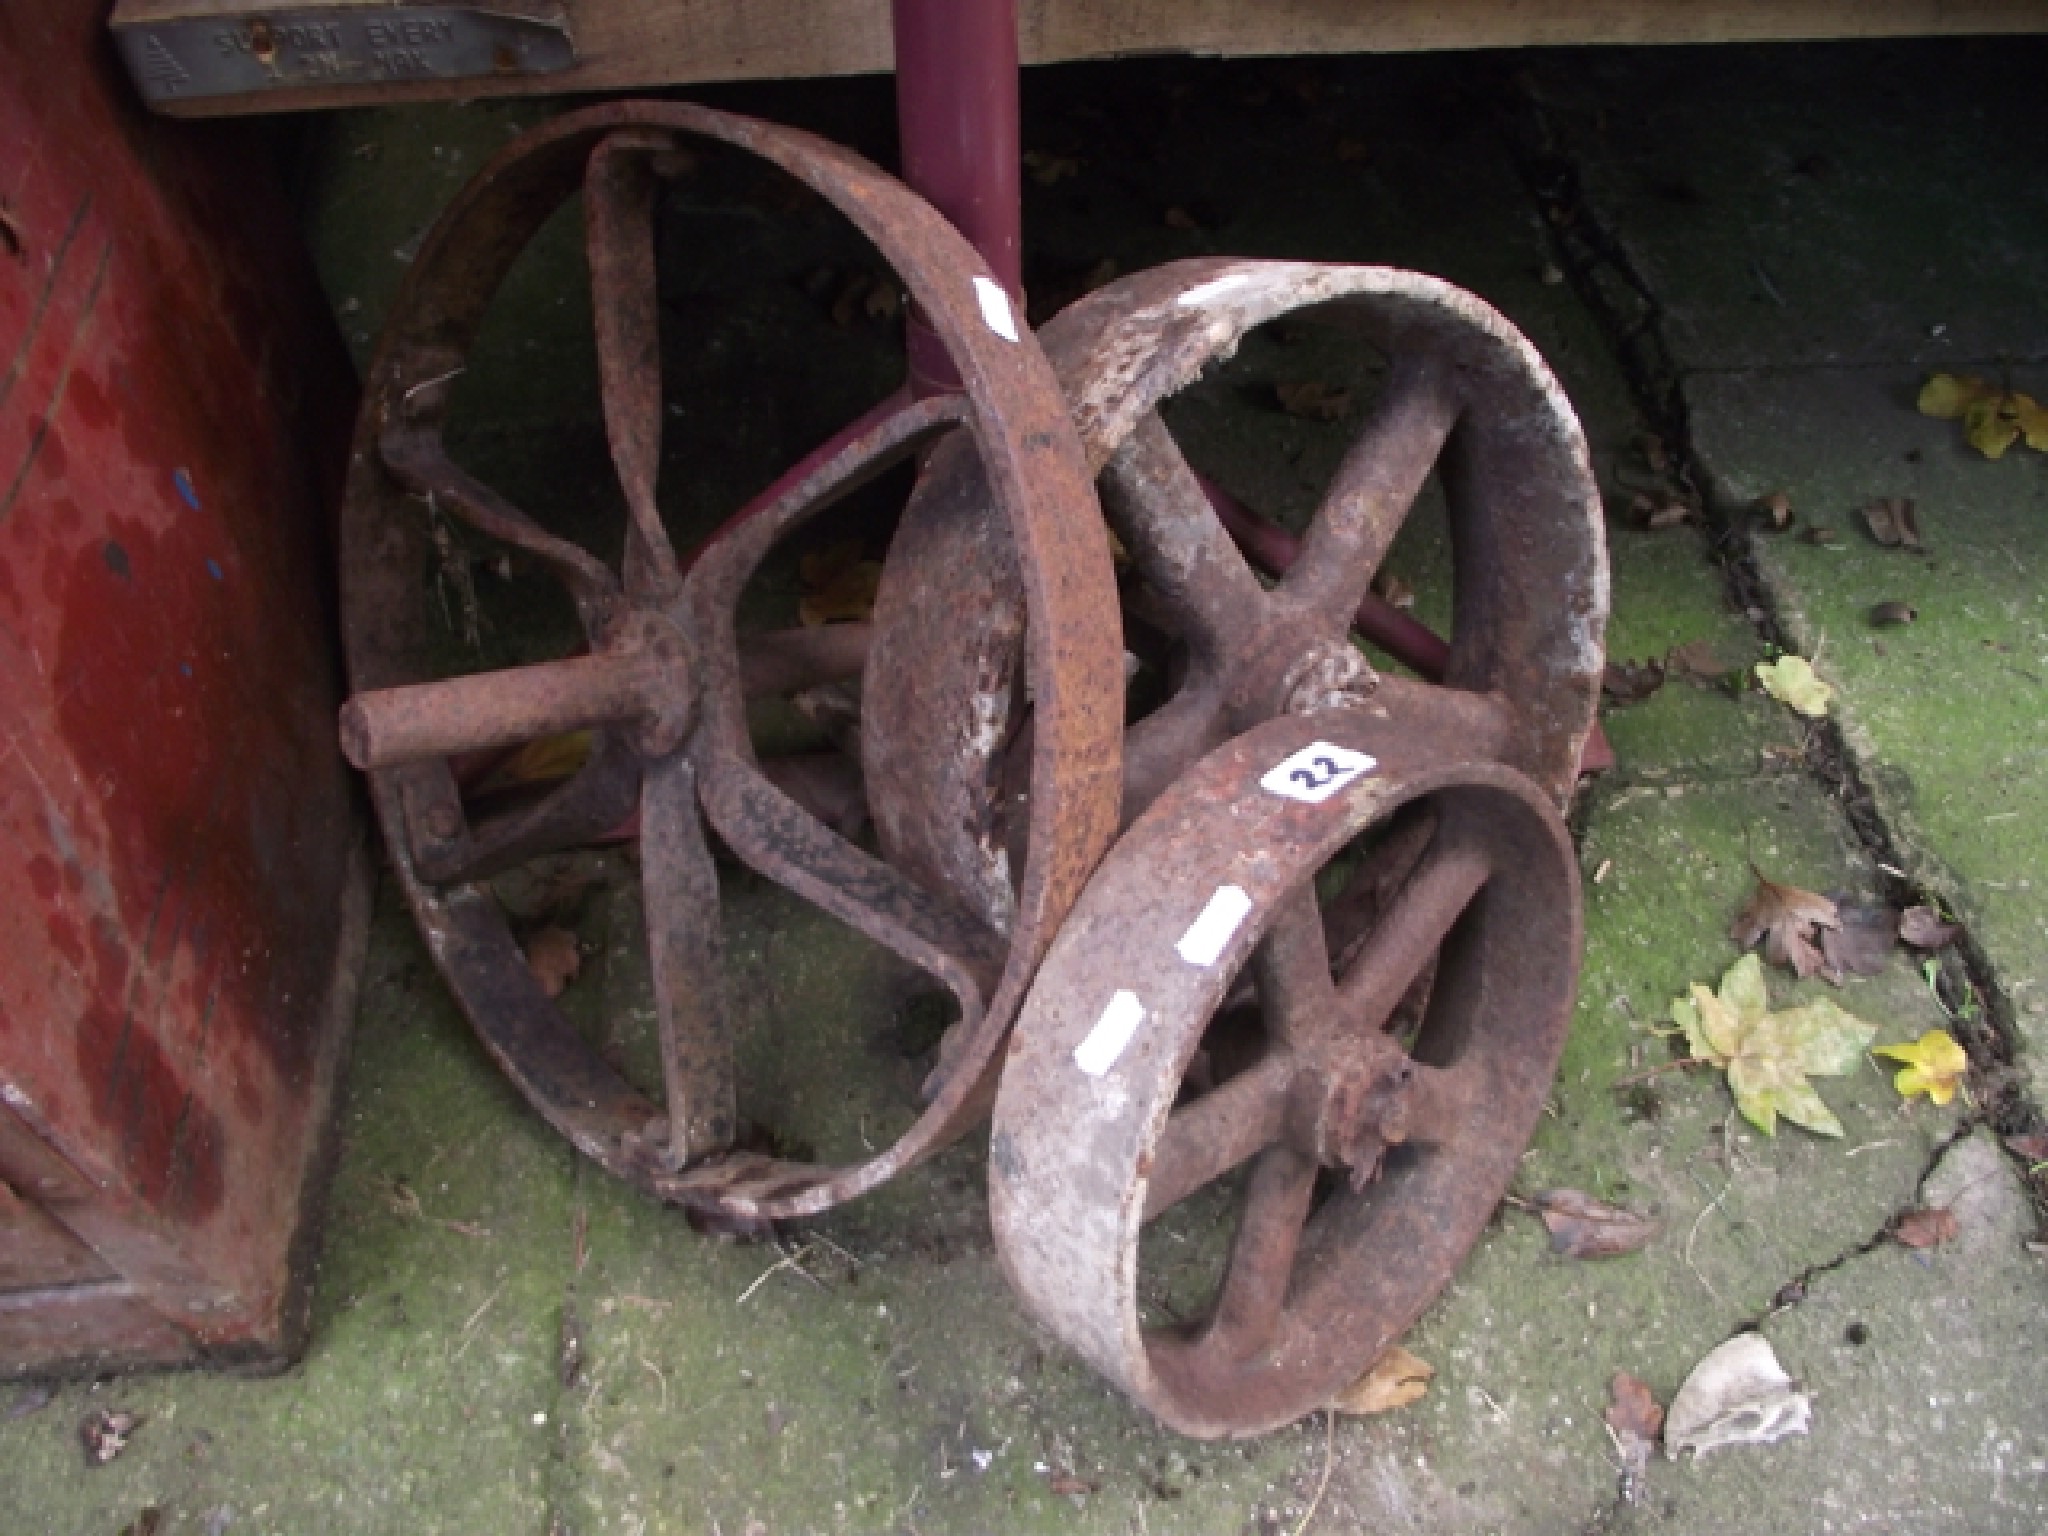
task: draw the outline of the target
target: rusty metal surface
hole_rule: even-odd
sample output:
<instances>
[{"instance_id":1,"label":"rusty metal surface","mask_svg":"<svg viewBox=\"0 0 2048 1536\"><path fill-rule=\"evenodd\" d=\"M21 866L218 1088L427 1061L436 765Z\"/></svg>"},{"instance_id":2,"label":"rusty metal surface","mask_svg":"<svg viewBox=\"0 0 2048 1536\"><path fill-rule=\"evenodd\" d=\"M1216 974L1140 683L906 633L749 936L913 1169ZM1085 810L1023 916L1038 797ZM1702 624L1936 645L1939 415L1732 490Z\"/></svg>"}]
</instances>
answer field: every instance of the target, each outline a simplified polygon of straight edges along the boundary
<instances>
[{"instance_id":1,"label":"rusty metal surface","mask_svg":"<svg viewBox=\"0 0 2048 1536\"><path fill-rule=\"evenodd\" d=\"M300 1288L287 1254L320 1202L309 1180L326 1125L367 902L361 818L330 730L340 679L330 612L327 507L353 402L348 367L261 142L207 137L144 117L109 67L99 5L63 1L0 12L0 144L5 144L7 228L0 255L0 574L0 1209L0 1249L42 1254L30 1272L0 1261L0 1373L285 1358L295 1347Z\"/></svg>"},{"instance_id":2,"label":"rusty metal surface","mask_svg":"<svg viewBox=\"0 0 2048 1536\"><path fill-rule=\"evenodd\" d=\"M587 1154L662 1198L749 1219L817 1211L866 1190L954 1138L987 1109L998 1048L1041 956L1116 828L1121 680L1114 584L1086 471L1050 369L974 251L923 202L852 154L804 134L681 104L619 103L566 115L511 145L466 188L430 234L402 291L372 367L351 468L343 546L345 625L355 697L343 719L343 739L366 767L402 882L436 959L486 1046L532 1103ZM1016 554L1015 595L1031 621L1020 665L1035 702L1028 816L1031 846L1002 925L864 852L783 792L752 755L741 705L748 691L937 643L947 636L896 630L881 610L869 634L743 656L733 619L742 587L776 542L885 469L931 448L975 462L987 488L967 514ZM863 232L900 278L964 381L958 395L886 402L790 470L685 564L670 546L655 503L661 405L650 220L669 149L697 135L765 157L822 196ZM742 861L924 968L953 994L962 1020L948 1075L910 1130L870 1161L838 1169L735 1152L729 1037L718 1005L717 904L699 814ZM580 187L586 208L605 421L631 522L621 572L545 530L450 461L441 440L452 387L492 295L536 228ZM599 1060L540 991L480 877L524 857L586 841L637 801L668 1105L657 1107ZM425 499L553 569L576 603L590 654L521 671L439 682L427 661ZM540 804L493 825L473 825L451 758L572 726L600 726L587 765Z\"/></svg>"},{"instance_id":3,"label":"rusty metal surface","mask_svg":"<svg viewBox=\"0 0 2048 1536\"><path fill-rule=\"evenodd\" d=\"M1348 637L1381 560L1431 472L1442 480L1452 524L1455 633L1438 658L1437 708L1467 716L1491 714L1497 755L1567 802L1597 703L1607 600L1604 524L1581 430L1557 383L1527 340L1481 300L1438 279L1388 268L1200 259L1172 264L1108 284L1053 319L1041 336L1061 380L1109 521L1137 567L1146 608L1186 646L1187 665L1170 699L1132 727L1124 755L1126 823L1203 752L1273 714L1426 685L1374 675ZM935 459L905 514L898 545L952 574L943 585L912 580L910 564L886 574L877 609L895 635L946 634L952 643L877 669L862 737L876 825L889 858L992 917L998 917L1011 838L997 786L1026 709L1015 666L1027 632L1009 552L972 513L981 492L971 461ZM1270 592L1262 588L1155 410L1256 326L1303 310L1345 325L1388 355L1394 367L1384 399L1341 465L1284 579Z\"/></svg>"},{"instance_id":4,"label":"rusty metal surface","mask_svg":"<svg viewBox=\"0 0 2048 1536\"><path fill-rule=\"evenodd\" d=\"M1111 852L1055 943L1016 1027L996 1104L990 1154L991 1216L1003 1267L1031 1311L1128 1394L1177 1430L1201 1437L1261 1434L1323 1406L1408 1326L1448 1280L1504 1192L1545 1100L1570 1017L1581 939L1576 863L1560 815L1543 790L1495 760L1499 744L1445 718L1423 692L1265 722L1217 749L1167 787ZM1185 1324L1147 1328L1141 1318L1140 1238L1145 1222L1236 1171L1237 1234L1220 1272ZM1345 888L1319 904L1317 874L1355 856ZM1388 834L1347 855L1356 837L1382 828Z\"/></svg>"}]
</instances>

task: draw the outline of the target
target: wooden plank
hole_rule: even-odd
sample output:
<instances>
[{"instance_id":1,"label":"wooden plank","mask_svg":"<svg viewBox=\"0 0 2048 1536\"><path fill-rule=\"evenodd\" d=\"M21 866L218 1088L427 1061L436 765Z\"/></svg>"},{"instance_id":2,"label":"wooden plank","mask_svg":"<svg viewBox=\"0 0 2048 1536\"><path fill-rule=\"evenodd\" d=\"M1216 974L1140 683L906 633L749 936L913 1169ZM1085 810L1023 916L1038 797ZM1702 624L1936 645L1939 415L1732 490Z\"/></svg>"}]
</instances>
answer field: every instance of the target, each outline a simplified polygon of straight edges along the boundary
<instances>
[{"instance_id":1,"label":"wooden plank","mask_svg":"<svg viewBox=\"0 0 2048 1536\"><path fill-rule=\"evenodd\" d=\"M1020 0L1020 43L1024 60L1034 64L1157 53L1239 56L1322 53L1427 51L1577 44L1661 44L2048 31L2048 0L1465 0ZM887 0L562 0L577 61L561 73L442 79L300 80L252 94L169 100L162 108L185 116L552 92L606 90L753 78L845 75L885 71L892 62ZM233 48L233 30L260 14L276 27L291 17L365 13L367 0L304 0L283 10L262 10L242 0L118 0L111 23L116 30L191 46L178 23L204 22L215 47ZM491 0L472 8L554 15L557 6ZM373 13L387 18L411 8L377 4Z\"/></svg>"}]
</instances>

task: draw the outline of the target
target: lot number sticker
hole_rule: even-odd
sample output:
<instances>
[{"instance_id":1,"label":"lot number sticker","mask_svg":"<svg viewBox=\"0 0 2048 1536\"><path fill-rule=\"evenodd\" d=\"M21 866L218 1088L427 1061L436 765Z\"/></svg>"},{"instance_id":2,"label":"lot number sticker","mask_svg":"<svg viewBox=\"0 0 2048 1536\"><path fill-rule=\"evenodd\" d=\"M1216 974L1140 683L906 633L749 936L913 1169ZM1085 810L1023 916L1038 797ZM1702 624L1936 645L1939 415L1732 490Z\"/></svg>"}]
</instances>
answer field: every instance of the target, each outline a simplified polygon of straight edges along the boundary
<instances>
[{"instance_id":1,"label":"lot number sticker","mask_svg":"<svg viewBox=\"0 0 2048 1536\"><path fill-rule=\"evenodd\" d=\"M1368 755L1324 742L1317 742L1297 751L1272 768L1259 782L1262 788L1276 795L1310 804L1320 804L1361 776L1371 772L1377 765L1376 759Z\"/></svg>"}]
</instances>

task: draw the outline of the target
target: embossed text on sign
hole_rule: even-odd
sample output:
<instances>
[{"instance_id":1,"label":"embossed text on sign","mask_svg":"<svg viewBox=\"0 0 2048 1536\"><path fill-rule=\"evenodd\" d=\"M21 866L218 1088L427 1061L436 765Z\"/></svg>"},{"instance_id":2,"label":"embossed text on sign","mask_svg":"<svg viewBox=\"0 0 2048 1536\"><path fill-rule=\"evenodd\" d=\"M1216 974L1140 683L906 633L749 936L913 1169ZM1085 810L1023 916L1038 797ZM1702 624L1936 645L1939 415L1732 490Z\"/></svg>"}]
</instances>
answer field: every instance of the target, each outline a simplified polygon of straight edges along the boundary
<instances>
[{"instance_id":1,"label":"embossed text on sign","mask_svg":"<svg viewBox=\"0 0 2048 1536\"><path fill-rule=\"evenodd\" d=\"M305 84L361 84L549 73L569 68L577 59L564 21L445 6L397 7L385 4L311 11L271 11L189 18L117 28L116 38L141 94L151 102L254 92Z\"/></svg>"}]
</instances>

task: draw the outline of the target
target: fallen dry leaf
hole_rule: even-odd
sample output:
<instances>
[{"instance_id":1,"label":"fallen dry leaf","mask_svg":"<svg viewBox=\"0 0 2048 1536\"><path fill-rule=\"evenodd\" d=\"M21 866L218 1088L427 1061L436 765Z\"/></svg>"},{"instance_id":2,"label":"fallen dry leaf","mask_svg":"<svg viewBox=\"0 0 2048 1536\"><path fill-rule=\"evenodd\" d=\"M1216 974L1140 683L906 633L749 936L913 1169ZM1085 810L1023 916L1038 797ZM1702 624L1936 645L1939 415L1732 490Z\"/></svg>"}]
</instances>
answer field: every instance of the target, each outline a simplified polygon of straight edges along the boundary
<instances>
[{"instance_id":1,"label":"fallen dry leaf","mask_svg":"<svg viewBox=\"0 0 2048 1536\"><path fill-rule=\"evenodd\" d=\"M1756 664L1754 672L1765 691L1798 713L1811 718L1825 717L1834 690L1816 676L1808 660L1795 655L1784 655L1774 662Z\"/></svg>"},{"instance_id":2,"label":"fallen dry leaf","mask_svg":"<svg viewBox=\"0 0 2048 1536\"><path fill-rule=\"evenodd\" d=\"M1390 606L1401 611L1412 611L1417 597L1414 590L1397 576L1383 569L1374 576L1370 589Z\"/></svg>"},{"instance_id":3,"label":"fallen dry leaf","mask_svg":"<svg viewBox=\"0 0 2048 1536\"><path fill-rule=\"evenodd\" d=\"M1789 526L1792 519L1792 512L1789 497L1782 491L1776 491L1760 499L1755 506L1774 530L1782 530Z\"/></svg>"},{"instance_id":4,"label":"fallen dry leaf","mask_svg":"<svg viewBox=\"0 0 2048 1536\"><path fill-rule=\"evenodd\" d=\"M528 966L545 994L551 998L559 997L581 970L582 958L576 935L567 929L551 924L535 931L525 942L524 953Z\"/></svg>"},{"instance_id":5,"label":"fallen dry leaf","mask_svg":"<svg viewBox=\"0 0 2048 1536\"><path fill-rule=\"evenodd\" d=\"M1967 441L1984 456L1995 461L2020 439L2036 451L2048 451L2048 411L2029 395L1996 386L1977 376L1938 373L1928 379L1917 398L1920 413L1942 420L1961 419Z\"/></svg>"},{"instance_id":6,"label":"fallen dry leaf","mask_svg":"<svg viewBox=\"0 0 2048 1536\"><path fill-rule=\"evenodd\" d=\"M1837 530L1829 525L1809 525L1799 536L1802 541L1813 546L1830 549L1839 549L1844 547Z\"/></svg>"},{"instance_id":7,"label":"fallen dry leaf","mask_svg":"<svg viewBox=\"0 0 2048 1536\"><path fill-rule=\"evenodd\" d=\"M1924 905L1907 908L1900 916L1898 937L1905 944L1924 951L1936 951L1949 945L1961 931L1961 925L1944 921L1934 909Z\"/></svg>"},{"instance_id":8,"label":"fallen dry leaf","mask_svg":"<svg viewBox=\"0 0 2048 1536\"><path fill-rule=\"evenodd\" d=\"M1868 618L1873 627L1896 627L1911 624L1917 620L1917 609L1910 604L1899 601L1885 601L1872 606Z\"/></svg>"},{"instance_id":9,"label":"fallen dry leaf","mask_svg":"<svg viewBox=\"0 0 2048 1536\"><path fill-rule=\"evenodd\" d=\"M1872 1054L1907 1063L1894 1077L1895 1088L1905 1098L1925 1092L1936 1106L1951 1103L1968 1068L1968 1058L1960 1045L1944 1030L1929 1030L1913 1043L1876 1047Z\"/></svg>"},{"instance_id":10,"label":"fallen dry leaf","mask_svg":"<svg viewBox=\"0 0 2048 1536\"><path fill-rule=\"evenodd\" d=\"M1277 399L1287 413L1300 418L1332 422L1340 420L1352 409L1351 391L1314 380L1275 382L1274 389Z\"/></svg>"},{"instance_id":11,"label":"fallen dry leaf","mask_svg":"<svg viewBox=\"0 0 2048 1536\"><path fill-rule=\"evenodd\" d=\"M1882 973L1898 938L1899 913L1883 903L1836 903L1840 927L1821 929L1819 939L1823 960L1821 975L1838 986L1848 975L1873 976Z\"/></svg>"},{"instance_id":12,"label":"fallen dry leaf","mask_svg":"<svg viewBox=\"0 0 2048 1536\"><path fill-rule=\"evenodd\" d=\"M1938 1247L1955 1239L1960 1231L1954 1211L1946 1207L1914 1208L1900 1215L1891 1234L1902 1246L1918 1250Z\"/></svg>"},{"instance_id":13,"label":"fallen dry leaf","mask_svg":"<svg viewBox=\"0 0 2048 1536\"><path fill-rule=\"evenodd\" d=\"M1873 501L1861 508L1859 513L1872 537L1882 546L1920 551L1924 549L1918 529L1914 502L1909 498L1890 498Z\"/></svg>"},{"instance_id":14,"label":"fallen dry leaf","mask_svg":"<svg viewBox=\"0 0 2048 1536\"><path fill-rule=\"evenodd\" d=\"M1081 168L1080 161L1075 157L1039 151L1026 151L1021 158L1023 166L1037 184L1044 186L1052 186L1063 180L1077 176Z\"/></svg>"},{"instance_id":15,"label":"fallen dry leaf","mask_svg":"<svg viewBox=\"0 0 2048 1536\"><path fill-rule=\"evenodd\" d=\"M1755 1332L1743 1332L1719 1346L1701 1360L1678 1390L1666 1415L1664 1437L1667 1453L1674 1459L1690 1448L1696 1457L1726 1446L1770 1443L1790 1435L1809 1432L1811 1399L1784 1371L1767 1340Z\"/></svg>"},{"instance_id":16,"label":"fallen dry leaf","mask_svg":"<svg viewBox=\"0 0 2048 1536\"><path fill-rule=\"evenodd\" d=\"M158 1506L150 1505L141 1510L133 1521L122 1528L118 1536L156 1536L162 1526L162 1511Z\"/></svg>"},{"instance_id":17,"label":"fallen dry leaf","mask_svg":"<svg viewBox=\"0 0 2048 1536\"><path fill-rule=\"evenodd\" d=\"M2048 1132L2027 1132L2006 1137L2003 1142L2010 1151L2031 1164L2048 1163Z\"/></svg>"},{"instance_id":18,"label":"fallen dry leaf","mask_svg":"<svg viewBox=\"0 0 2048 1536\"><path fill-rule=\"evenodd\" d=\"M1602 677L1602 693L1616 704L1632 704L1648 698L1663 686L1666 674L1662 663L1654 659L1638 662L1628 661L1610 662L1605 666Z\"/></svg>"},{"instance_id":19,"label":"fallen dry leaf","mask_svg":"<svg viewBox=\"0 0 2048 1536\"><path fill-rule=\"evenodd\" d=\"M1758 1128L1774 1136L1779 1115L1820 1134L1841 1137L1844 1129L1807 1080L1810 1076L1840 1076L1854 1070L1875 1032L1874 1027L1825 999L1782 1012L1771 1012L1759 957L1753 952L1743 955L1722 977L1718 993L1693 984L1690 997L1673 1000L1671 1015L1684 1031L1692 1055L1724 1069L1737 1107Z\"/></svg>"},{"instance_id":20,"label":"fallen dry leaf","mask_svg":"<svg viewBox=\"0 0 2048 1536\"><path fill-rule=\"evenodd\" d=\"M881 573L881 562L863 559L860 543L848 540L809 551L799 560L799 620L807 628L836 622L861 621L871 617Z\"/></svg>"},{"instance_id":21,"label":"fallen dry leaf","mask_svg":"<svg viewBox=\"0 0 2048 1536\"><path fill-rule=\"evenodd\" d=\"M1729 937L1742 949L1751 949L1763 940L1767 961L1790 969L1803 980L1824 968L1824 957L1818 942L1822 930L1840 928L1840 917L1836 902L1800 887L1773 882L1752 866L1756 884L1748 901L1731 925Z\"/></svg>"},{"instance_id":22,"label":"fallen dry leaf","mask_svg":"<svg viewBox=\"0 0 2048 1536\"><path fill-rule=\"evenodd\" d=\"M1361 1416L1384 1413L1416 1401L1424 1396L1435 1368L1398 1345L1389 1349L1355 1382L1333 1400L1330 1406L1336 1411Z\"/></svg>"},{"instance_id":23,"label":"fallen dry leaf","mask_svg":"<svg viewBox=\"0 0 2048 1536\"><path fill-rule=\"evenodd\" d=\"M96 1467L106 1465L125 1449L129 1438L144 1421L143 1417L125 1411L97 1409L81 1420L78 1430L88 1466Z\"/></svg>"},{"instance_id":24,"label":"fallen dry leaf","mask_svg":"<svg viewBox=\"0 0 2048 1536\"><path fill-rule=\"evenodd\" d=\"M1663 1230L1659 1221L1628 1209L1607 1204L1572 1188L1540 1192L1531 1201L1549 1232L1551 1249L1555 1253L1574 1258L1593 1258L1619 1256L1639 1250Z\"/></svg>"},{"instance_id":25,"label":"fallen dry leaf","mask_svg":"<svg viewBox=\"0 0 2048 1536\"><path fill-rule=\"evenodd\" d=\"M1658 1440L1666 1415L1646 1384L1627 1372L1615 1372L1610 1389L1610 1398L1604 1417L1623 1460L1622 1494L1629 1504L1641 1501L1649 1457Z\"/></svg>"},{"instance_id":26,"label":"fallen dry leaf","mask_svg":"<svg viewBox=\"0 0 2048 1536\"><path fill-rule=\"evenodd\" d=\"M1050 1478L1048 1485L1050 1491L1056 1495L1065 1496L1086 1496L1096 1491L1098 1485L1092 1481L1068 1474L1056 1474Z\"/></svg>"},{"instance_id":27,"label":"fallen dry leaf","mask_svg":"<svg viewBox=\"0 0 2048 1536\"><path fill-rule=\"evenodd\" d=\"M1728 664L1722 661L1709 643L1703 640L1695 640L1671 648L1665 655L1664 664L1667 672L1687 676L1702 682L1713 682L1724 678L1731 669Z\"/></svg>"}]
</instances>

